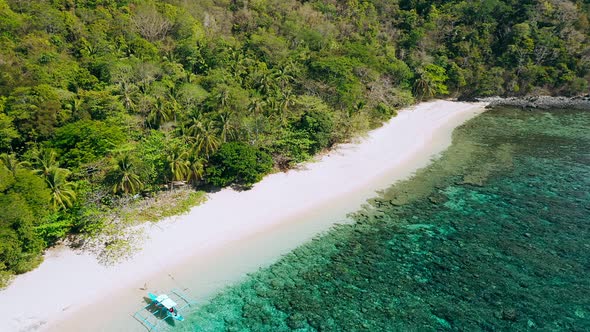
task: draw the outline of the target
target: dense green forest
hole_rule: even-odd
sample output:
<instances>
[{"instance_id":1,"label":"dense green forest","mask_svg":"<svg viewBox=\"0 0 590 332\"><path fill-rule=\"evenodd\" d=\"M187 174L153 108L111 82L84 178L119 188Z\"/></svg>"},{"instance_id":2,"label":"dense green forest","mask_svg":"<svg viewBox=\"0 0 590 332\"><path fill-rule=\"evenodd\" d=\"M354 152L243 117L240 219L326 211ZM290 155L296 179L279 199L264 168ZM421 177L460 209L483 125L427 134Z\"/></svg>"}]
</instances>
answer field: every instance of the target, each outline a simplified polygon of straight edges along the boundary
<instances>
[{"instance_id":1,"label":"dense green forest","mask_svg":"<svg viewBox=\"0 0 590 332\"><path fill-rule=\"evenodd\" d=\"M154 193L182 180L196 187L237 185L246 189L273 169L283 169L339 142L377 126L394 115L397 108L425 99L436 97L470 98L479 96L541 94L572 95L587 93L590 67L589 16L590 1L528 0L429 1L425 0L354 0L344 1L248 0L122 1L109 0L0 0L0 281L35 267L43 250L68 234L95 231L101 227L98 215L124 197Z\"/></svg>"}]
</instances>

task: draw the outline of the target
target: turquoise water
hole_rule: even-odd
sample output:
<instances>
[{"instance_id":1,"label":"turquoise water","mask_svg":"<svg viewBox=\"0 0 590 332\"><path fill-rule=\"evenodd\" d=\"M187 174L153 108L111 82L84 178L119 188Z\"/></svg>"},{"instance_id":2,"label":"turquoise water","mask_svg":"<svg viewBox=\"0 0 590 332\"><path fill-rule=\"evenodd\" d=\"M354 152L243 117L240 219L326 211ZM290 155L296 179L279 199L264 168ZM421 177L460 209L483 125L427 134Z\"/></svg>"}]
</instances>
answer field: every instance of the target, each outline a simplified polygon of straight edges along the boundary
<instances>
[{"instance_id":1,"label":"turquoise water","mask_svg":"<svg viewBox=\"0 0 590 332\"><path fill-rule=\"evenodd\" d=\"M254 273L241 283L230 287L194 311L177 329L200 331L474 331L590 331L590 112L557 110L548 112L502 108L489 111L454 131L454 144L438 160L409 180L396 184L371 201L369 206L353 215L356 224L339 225L326 234L295 250L271 266Z\"/></svg>"}]
</instances>

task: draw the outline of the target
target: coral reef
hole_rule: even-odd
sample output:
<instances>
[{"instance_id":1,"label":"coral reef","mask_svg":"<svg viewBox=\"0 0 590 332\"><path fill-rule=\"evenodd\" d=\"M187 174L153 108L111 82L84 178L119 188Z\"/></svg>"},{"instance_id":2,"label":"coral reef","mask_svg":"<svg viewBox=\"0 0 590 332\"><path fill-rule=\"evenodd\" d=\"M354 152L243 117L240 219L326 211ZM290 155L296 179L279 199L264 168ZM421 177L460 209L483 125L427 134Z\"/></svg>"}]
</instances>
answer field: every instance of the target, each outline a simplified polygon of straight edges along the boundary
<instances>
[{"instance_id":1,"label":"coral reef","mask_svg":"<svg viewBox=\"0 0 590 332\"><path fill-rule=\"evenodd\" d=\"M509 330L590 331L590 226L588 217L590 213L590 112L570 110L527 112L509 108L496 108L470 121L455 131L453 145L439 159L407 181L396 184L371 201L365 209L352 215L357 223L339 225L326 234L300 247L271 266L250 275L246 281L228 288L190 315L190 330L204 331L433 331L448 330L481 331Z\"/></svg>"}]
</instances>

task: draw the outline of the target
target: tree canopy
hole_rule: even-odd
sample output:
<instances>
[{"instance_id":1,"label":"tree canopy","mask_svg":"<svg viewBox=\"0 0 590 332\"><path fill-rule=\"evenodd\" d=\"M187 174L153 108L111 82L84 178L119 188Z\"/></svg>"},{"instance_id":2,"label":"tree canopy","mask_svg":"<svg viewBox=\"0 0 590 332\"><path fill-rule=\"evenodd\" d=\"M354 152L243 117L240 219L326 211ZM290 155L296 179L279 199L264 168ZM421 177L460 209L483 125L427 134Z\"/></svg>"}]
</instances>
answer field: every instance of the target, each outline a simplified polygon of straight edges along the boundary
<instances>
[{"instance_id":1,"label":"tree canopy","mask_svg":"<svg viewBox=\"0 0 590 332\"><path fill-rule=\"evenodd\" d=\"M354 135L377 126L395 114L395 110L416 101L437 97L516 96L530 94L576 95L587 93L590 69L590 3L580 0L491 0L477 1L399 0L349 0L174 1L164 0L96 1L0 0L0 238L0 278L33 265L41 249L74 229L90 195L99 205L129 195L145 194L172 187L172 183L251 186L273 167L286 168Z\"/></svg>"},{"instance_id":2,"label":"tree canopy","mask_svg":"<svg viewBox=\"0 0 590 332\"><path fill-rule=\"evenodd\" d=\"M246 144L238 142L231 142L223 145L210 159L210 165L207 169L207 181L216 186L222 187L234 184L248 188L260 180L264 174L268 173L272 168L272 158L266 153L256 149Z\"/></svg>"}]
</instances>

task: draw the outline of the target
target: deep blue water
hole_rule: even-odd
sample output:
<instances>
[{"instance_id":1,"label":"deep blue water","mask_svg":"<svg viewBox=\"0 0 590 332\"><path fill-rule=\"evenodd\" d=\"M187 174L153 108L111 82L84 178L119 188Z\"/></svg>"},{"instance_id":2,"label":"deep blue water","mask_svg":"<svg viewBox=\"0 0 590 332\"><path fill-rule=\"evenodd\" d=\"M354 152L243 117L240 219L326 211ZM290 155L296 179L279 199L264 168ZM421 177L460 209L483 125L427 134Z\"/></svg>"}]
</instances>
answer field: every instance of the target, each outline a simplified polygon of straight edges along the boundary
<instances>
[{"instance_id":1,"label":"deep blue water","mask_svg":"<svg viewBox=\"0 0 590 332\"><path fill-rule=\"evenodd\" d=\"M453 144L438 160L409 180L395 185L370 202L370 206L354 214L355 224L339 225L326 234L297 249L269 267L254 273L241 283L230 287L191 313L179 329L199 331L555 331L590 331L590 112L559 110L547 111L498 108L487 112L455 130Z\"/></svg>"}]
</instances>

